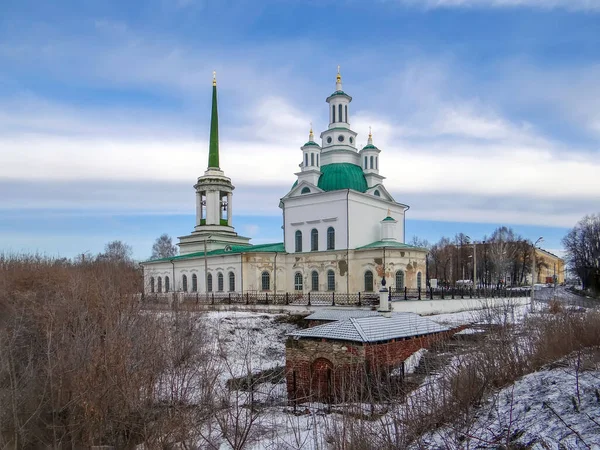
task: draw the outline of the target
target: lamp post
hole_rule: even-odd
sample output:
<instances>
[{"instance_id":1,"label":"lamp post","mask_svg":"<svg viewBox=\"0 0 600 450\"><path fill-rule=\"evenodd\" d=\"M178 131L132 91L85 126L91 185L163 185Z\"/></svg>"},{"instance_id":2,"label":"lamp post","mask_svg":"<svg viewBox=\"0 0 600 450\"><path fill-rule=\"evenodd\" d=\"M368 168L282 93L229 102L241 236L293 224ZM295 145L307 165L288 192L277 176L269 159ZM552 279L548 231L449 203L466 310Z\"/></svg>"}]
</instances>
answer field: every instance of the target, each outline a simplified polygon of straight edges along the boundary
<instances>
[{"instance_id":1,"label":"lamp post","mask_svg":"<svg viewBox=\"0 0 600 450\"><path fill-rule=\"evenodd\" d=\"M535 281L536 257L535 252L536 245L538 244L538 243L543 241L543 237L539 237L532 245L532 271L531 292L531 305L532 311L535 307L534 303Z\"/></svg>"}]
</instances>

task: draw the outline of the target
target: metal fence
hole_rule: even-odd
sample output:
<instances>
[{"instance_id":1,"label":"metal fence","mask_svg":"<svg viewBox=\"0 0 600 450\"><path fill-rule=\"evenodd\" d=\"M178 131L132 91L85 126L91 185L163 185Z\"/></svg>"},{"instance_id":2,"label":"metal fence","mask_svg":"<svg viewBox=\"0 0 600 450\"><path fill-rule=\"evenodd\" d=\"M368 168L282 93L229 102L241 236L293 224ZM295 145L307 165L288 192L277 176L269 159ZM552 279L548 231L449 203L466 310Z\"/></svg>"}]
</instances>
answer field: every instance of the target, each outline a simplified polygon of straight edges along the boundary
<instances>
[{"instance_id":1,"label":"metal fence","mask_svg":"<svg viewBox=\"0 0 600 450\"><path fill-rule=\"evenodd\" d=\"M379 304L379 292L338 293L334 292L295 292L279 293L259 292L254 291L242 293L230 292L195 293L177 292L162 294L142 294L142 302L151 304L172 303L191 306L196 305L269 305L326 306L373 306ZM388 294L390 301L462 299L467 298L509 298L526 297L530 296L530 289L483 289L463 288L411 289L405 288L403 289L389 289Z\"/></svg>"}]
</instances>

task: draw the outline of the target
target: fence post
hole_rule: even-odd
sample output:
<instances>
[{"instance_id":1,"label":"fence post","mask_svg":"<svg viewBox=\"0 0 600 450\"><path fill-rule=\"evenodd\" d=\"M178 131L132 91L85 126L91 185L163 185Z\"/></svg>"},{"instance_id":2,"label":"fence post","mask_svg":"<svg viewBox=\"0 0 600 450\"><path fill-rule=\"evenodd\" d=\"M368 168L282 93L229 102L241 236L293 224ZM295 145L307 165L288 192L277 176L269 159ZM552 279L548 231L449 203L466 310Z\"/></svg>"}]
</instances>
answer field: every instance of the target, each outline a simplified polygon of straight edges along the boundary
<instances>
[{"instance_id":1,"label":"fence post","mask_svg":"<svg viewBox=\"0 0 600 450\"><path fill-rule=\"evenodd\" d=\"M332 306L335 306L335 292L332 292Z\"/></svg>"},{"instance_id":2,"label":"fence post","mask_svg":"<svg viewBox=\"0 0 600 450\"><path fill-rule=\"evenodd\" d=\"M455 299L455 289L453 286L451 293L451 298L454 299Z\"/></svg>"},{"instance_id":3,"label":"fence post","mask_svg":"<svg viewBox=\"0 0 600 450\"><path fill-rule=\"evenodd\" d=\"M430 285L430 299L433 300L433 289Z\"/></svg>"},{"instance_id":4,"label":"fence post","mask_svg":"<svg viewBox=\"0 0 600 450\"><path fill-rule=\"evenodd\" d=\"M311 294L309 290L308 297L308 306L311 306Z\"/></svg>"},{"instance_id":5,"label":"fence post","mask_svg":"<svg viewBox=\"0 0 600 450\"><path fill-rule=\"evenodd\" d=\"M265 304L268 305L268 292L266 292L265 295Z\"/></svg>"},{"instance_id":6,"label":"fence post","mask_svg":"<svg viewBox=\"0 0 600 450\"><path fill-rule=\"evenodd\" d=\"M358 305L360 308L361 304L361 294L359 290L358 295Z\"/></svg>"},{"instance_id":7,"label":"fence post","mask_svg":"<svg viewBox=\"0 0 600 450\"><path fill-rule=\"evenodd\" d=\"M445 293L444 295L445 290L443 285L442 284L441 293L441 298L442 300L445 299Z\"/></svg>"},{"instance_id":8,"label":"fence post","mask_svg":"<svg viewBox=\"0 0 600 450\"><path fill-rule=\"evenodd\" d=\"M288 292L286 292L285 297L285 304L288 305L289 305L289 296Z\"/></svg>"},{"instance_id":9,"label":"fence post","mask_svg":"<svg viewBox=\"0 0 600 450\"><path fill-rule=\"evenodd\" d=\"M215 302L214 301L214 293L211 293L211 303L213 306Z\"/></svg>"},{"instance_id":10,"label":"fence post","mask_svg":"<svg viewBox=\"0 0 600 450\"><path fill-rule=\"evenodd\" d=\"M407 288L405 285L404 292L404 300L407 300Z\"/></svg>"},{"instance_id":11,"label":"fence post","mask_svg":"<svg viewBox=\"0 0 600 450\"><path fill-rule=\"evenodd\" d=\"M419 285L418 290L418 300L421 300L421 288Z\"/></svg>"}]
</instances>

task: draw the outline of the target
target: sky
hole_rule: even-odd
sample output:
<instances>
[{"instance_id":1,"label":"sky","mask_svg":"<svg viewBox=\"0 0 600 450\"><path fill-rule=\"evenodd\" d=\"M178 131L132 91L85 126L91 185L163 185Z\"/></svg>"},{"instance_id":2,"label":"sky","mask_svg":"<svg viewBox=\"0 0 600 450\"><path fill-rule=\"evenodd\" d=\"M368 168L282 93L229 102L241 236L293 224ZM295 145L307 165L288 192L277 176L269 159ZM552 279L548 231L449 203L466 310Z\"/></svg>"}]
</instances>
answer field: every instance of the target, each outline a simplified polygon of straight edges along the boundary
<instances>
[{"instance_id":1,"label":"sky","mask_svg":"<svg viewBox=\"0 0 600 450\"><path fill-rule=\"evenodd\" d=\"M369 125L380 150L380 173L387 178L384 183L397 201L408 204L406 237L433 241L462 232L477 240L486 238L499 226L509 226L526 239L544 238L543 247L560 253L562 236L585 215L599 212L600 196L600 0L237 0L55 1L3 0L0 4L0 252L34 252L63 257L100 252L108 241L119 239L131 245L137 260L149 257L153 241L163 232L175 237L191 233L195 221L193 182L206 170L213 69L218 77L221 167L236 186L232 203L236 232L252 238L252 243L282 242L282 215L278 205L293 184L311 122L317 135L329 125L326 98L335 88L336 66L340 66L345 90L353 97L350 125L359 133L356 144L366 144Z\"/></svg>"}]
</instances>

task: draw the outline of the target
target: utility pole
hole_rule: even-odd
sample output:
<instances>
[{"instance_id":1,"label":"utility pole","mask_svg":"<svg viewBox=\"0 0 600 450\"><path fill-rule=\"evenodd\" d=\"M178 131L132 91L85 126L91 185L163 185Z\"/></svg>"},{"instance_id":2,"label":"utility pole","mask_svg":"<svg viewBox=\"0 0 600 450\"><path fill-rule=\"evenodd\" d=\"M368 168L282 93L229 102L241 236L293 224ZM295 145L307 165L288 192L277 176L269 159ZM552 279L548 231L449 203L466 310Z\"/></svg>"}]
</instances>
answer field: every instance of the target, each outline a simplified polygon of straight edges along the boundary
<instances>
[{"instance_id":1,"label":"utility pole","mask_svg":"<svg viewBox=\"0 0 600 450\"><path fill-rule=\"evenodd\" d=\"M534 310L535 306L534 301L535 283L536 261L535 249L537 244L542 241L543 241L543 237L539 237L532 246L532 270L531 293L531 307L532 311Z\"/></svg>"}]
</instances>

